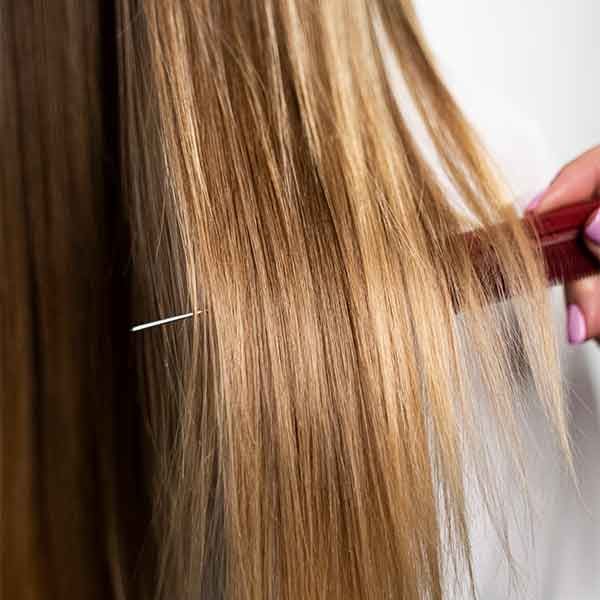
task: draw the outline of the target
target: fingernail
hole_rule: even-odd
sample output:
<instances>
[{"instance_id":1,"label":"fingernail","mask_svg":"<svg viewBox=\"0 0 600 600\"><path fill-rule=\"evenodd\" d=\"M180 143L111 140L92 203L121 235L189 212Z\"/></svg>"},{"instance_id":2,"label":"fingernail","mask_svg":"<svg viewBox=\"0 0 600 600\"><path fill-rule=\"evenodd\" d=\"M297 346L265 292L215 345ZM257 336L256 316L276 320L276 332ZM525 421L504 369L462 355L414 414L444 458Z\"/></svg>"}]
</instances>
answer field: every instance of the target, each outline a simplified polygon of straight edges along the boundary
<instances>
[{"instance_id":1,"label":"fingernail","mask_svg":"<svg viewBox=\"0 0 600 600\"><path fill-rule=\"evenodd\" d=\"M540 203L546 191L546 189L545 189L540 192L534 196L525 209L525 212L529 212L535 209Z\"/></svg>"},{"instance_id":2,"label":"fingernail","mask_svg":"<svg viewBox=\"0 0 600 600\"><path fill-rule=\"evenodd\" d=\"M569 343L573 345L581 344L586 339L587 335L585 319L581 310L577 304L569 304L567 310L567 331Z\"/></svg>"},{"instance_id":3,"label":"fingernail","mask_svg":"<svg viewBox=\"0 0 600 600\"><path fill-rule=\"evenodd\" d=\"M593 242L600 245L600 211L596 211L593 217L588 223L585 229L585 235Z\"/></svg>"}]
</instances>

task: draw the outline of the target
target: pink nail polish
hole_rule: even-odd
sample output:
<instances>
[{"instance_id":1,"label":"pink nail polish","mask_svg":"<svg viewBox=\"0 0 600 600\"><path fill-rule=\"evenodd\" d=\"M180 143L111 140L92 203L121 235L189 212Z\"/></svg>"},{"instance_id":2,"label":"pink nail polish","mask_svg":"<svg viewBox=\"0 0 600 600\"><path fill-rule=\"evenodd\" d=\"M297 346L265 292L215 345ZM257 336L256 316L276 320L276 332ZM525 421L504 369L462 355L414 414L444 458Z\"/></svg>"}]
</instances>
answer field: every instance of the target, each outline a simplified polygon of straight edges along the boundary
<instances>
[{"instance_id":1,"label":"pink nail polish","mask_svg":"<svg viewBox=\"0 0 600 600\"><path fill-rule=\"evenodd\" d=\"M525 212L529 212L535 209L540 203L544 195L546 190L543 190L534 196L533 198L525 208Z\"/></svg>"},{"instance_id":2,"label":"pink nail polish","mask_svg":"<svg viewBox=\"0 0 600 600\"><path fill-rule=\"evenodd\" d=\"M581 344L587 338L587 330L584 316L581 310L577 304L569 304L567 308L567 331L569 343L573 345Z\"/></svg>"},{"instance_id":3,"label":"pink nail polish","mask_svg":"<svg viewBox=\"0 0 600 600\"><path fill-rule=\"evenodd\" d=\"M596 212L591 220L587 225L585 229L585 235L593 242L600 245L600 211L596 211Z\"/></svg>"}]
</instances>

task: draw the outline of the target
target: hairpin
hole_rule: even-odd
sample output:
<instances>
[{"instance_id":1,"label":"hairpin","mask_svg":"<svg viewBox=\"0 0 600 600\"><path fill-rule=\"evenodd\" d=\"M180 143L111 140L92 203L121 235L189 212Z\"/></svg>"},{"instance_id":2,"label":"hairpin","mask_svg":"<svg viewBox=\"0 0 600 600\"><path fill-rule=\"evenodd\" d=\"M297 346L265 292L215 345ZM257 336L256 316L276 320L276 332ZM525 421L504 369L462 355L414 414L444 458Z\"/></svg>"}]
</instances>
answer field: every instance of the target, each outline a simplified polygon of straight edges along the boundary
<instances>
[{"instance_id":1,"label":"hairpin","mask_svg":"<svg viewBox=\"0 0 600 600\"><path fill-rule=\"evenodd\" d=\"M157 320L136 325L131 327L130 331L133 332L141 331L147 329L174 322L190 318L201 313L205 312L205 309L201 309L196 311L186 313Z\"/></svg>"}]
</instances>

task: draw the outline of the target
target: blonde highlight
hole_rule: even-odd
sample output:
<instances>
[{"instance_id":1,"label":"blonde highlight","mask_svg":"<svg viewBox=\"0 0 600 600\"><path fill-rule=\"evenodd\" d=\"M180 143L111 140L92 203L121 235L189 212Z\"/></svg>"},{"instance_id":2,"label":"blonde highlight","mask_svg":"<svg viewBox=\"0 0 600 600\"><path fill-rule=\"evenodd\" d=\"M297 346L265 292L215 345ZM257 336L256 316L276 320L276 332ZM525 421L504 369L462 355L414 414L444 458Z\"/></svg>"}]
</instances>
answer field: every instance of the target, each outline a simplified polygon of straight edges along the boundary
<instances>
[{"instance_id":1,"label":"blonde highlight","mask_svg":"<svg viewBox=\"0 0 600 600\"><path fill-rule=\"evenodd\" d=\"M520 381L512 355L515 336L534 382L566 444L557 379L540 376L545 365L557 373L555 342L547 333L543 272L476 137L435 72L409 2L307 2L268 0L245 7L236 2L142 3L142 18L129 30L130 56L145 56L145 64L124 62L124 76L140 82L143 73L154 103L147 114L163 156L147 161L138 180L145 201L137 217L142 250L157 246L148 233L164 218L162 235L174 235L178 256L165 252L153 262L145 254L139 264L145 273L153 273L157 298L145 314L187 305L207 307L207 316L139 343L160 345L156 354L182 377L172 417L179 428L168 449L176 451L175 471L167 469L163 482L174 500L166 514L165 585L171 589L168 561L186 555L195 567L177 580L177 595L216 588L229 598L441 598L444 592L444 539L457 569L471 563L464 483L465 452L485 443L477 433L475 393L465 368L464 335L477 355L470 366L489 396L507 451L518 445L514 394ZM471 227L508 223L504 233L489 240L516 302L511 327L501 309L492 304L494 281L480 281L468 251L448 242L470 222L448 204L437 178L421 152L392 89L382 49L384 35L447 174L471 213ZM170 283L163 279L181 255L185 270ZM152 386L153 404L164 403L163 388ZM458 297L463 319L459 328L453 308ZM145 369L154 374L162 369L151 357ZM479 479L489 494L494 477ZM196 539L184 533L193 521Z\"/></svg>"}]
</instances>

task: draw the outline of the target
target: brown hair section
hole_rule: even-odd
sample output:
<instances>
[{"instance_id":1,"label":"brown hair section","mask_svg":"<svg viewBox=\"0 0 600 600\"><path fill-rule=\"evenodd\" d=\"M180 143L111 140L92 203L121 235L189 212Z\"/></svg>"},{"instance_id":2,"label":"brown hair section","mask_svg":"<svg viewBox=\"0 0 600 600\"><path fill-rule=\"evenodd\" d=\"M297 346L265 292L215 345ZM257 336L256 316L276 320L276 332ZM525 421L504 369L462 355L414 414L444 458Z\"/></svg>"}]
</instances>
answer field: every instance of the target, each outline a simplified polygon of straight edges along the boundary
<instances>
[{"instance_id":1,"label":"brown hair section","mask_svg":"<svg viewBox=\"0 0 600 600\"><path fill-rule=\"evenodd\" d=\"M63 0L41 1L3 2L0 11L1 140L0 147L0 252L2 324L0 377L2 482L1 503L1 592L3 598L51 599L78 598L131 598L138 585L134 576L149 556L141 556L149 518L142 459L142 420L129 351L129 236L119 191L118 120L115 17L109 3Z\"/></svg>"}]
</instances>

